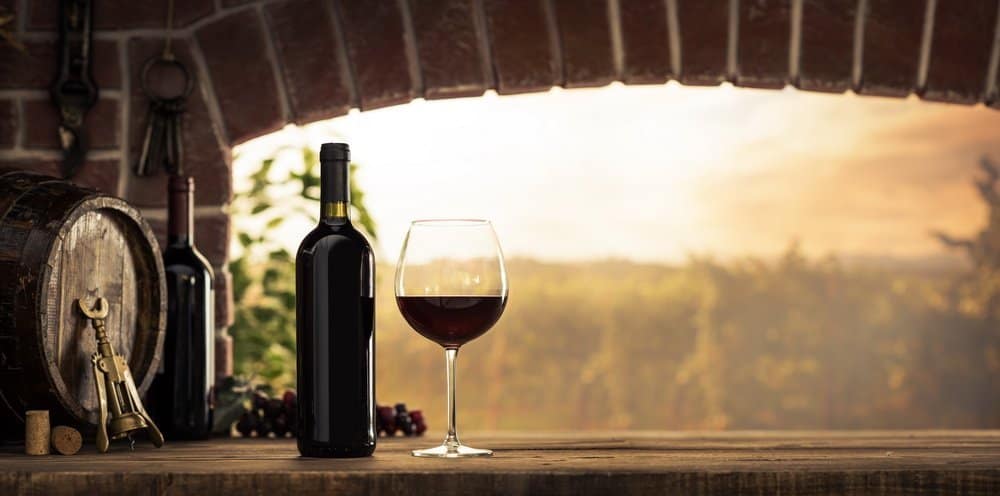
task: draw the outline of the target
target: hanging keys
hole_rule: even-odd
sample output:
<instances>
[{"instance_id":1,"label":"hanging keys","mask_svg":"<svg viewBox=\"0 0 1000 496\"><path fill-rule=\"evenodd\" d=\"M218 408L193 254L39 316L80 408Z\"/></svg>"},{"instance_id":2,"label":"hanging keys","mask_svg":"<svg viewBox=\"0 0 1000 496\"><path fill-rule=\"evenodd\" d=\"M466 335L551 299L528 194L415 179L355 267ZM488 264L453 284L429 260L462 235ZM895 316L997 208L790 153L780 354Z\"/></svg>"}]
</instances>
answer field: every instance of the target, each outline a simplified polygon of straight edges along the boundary
<instances>
[{"instance_id":1,"label":"hanging keys","mask_svg":"<svg viewBox=\"0 0 1000 496\"><path fill-rule=\"evenodd\" d=\"M183 153L183 115L185 111L186 100L193 88L194 80L186 66L170 54L165 54L148 60L143 69L141 78L142 90L150 101L146 128L138 162L135 167L135 175L144 176L155 174L157 169L162 167L168 174L178 175L183 173L182 159Z\"/></svg>"}]
</instances>

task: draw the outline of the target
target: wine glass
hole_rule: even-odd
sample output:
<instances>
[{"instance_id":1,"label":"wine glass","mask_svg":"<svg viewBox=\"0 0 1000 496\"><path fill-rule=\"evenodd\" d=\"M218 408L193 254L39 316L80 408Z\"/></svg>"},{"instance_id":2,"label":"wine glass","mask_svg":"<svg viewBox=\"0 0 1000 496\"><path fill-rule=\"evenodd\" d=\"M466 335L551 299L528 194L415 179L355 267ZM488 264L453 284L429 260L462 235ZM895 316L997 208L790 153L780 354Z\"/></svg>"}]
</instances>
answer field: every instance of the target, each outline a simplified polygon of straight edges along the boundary
<instances>
[{"instance_id":1,"label":"wine glass","mask_svg":"<svg viewBox=\"0 0 1000 496\"><path fill-rule=\"evenodd\" d=\"M493 455L491 450L470 448L460 443L456 430L455 387L455 362L459 347L487 332L499 319L506 305L508 290L506 270L499 242L490 222L486 220L444 219L414 221L410 227L403 245L396 271L395 284L396 301L402 315L417 332L445 348L448 392L448 433L442 445L433 448L413 451L413 456L454 458Z\"/></svg>"}]
</instances>

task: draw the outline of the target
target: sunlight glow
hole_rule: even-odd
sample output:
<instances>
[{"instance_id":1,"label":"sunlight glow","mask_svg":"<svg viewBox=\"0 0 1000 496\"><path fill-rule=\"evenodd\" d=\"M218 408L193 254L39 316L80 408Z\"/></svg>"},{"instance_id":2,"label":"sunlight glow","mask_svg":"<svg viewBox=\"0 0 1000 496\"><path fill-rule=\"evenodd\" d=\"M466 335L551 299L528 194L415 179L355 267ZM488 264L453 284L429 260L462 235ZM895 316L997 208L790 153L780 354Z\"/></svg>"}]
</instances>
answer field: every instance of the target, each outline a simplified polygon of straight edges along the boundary
<instances>
[{"instance_id":1,"label":"sunlight glow","mask_svg":"<svg viewBox=\"0 0 1000 496\"><path fill-rule=\"evenodd\" d=\"M665 85L562 90L523 95L424 101L359 113L302 127L292 127L239 146L235 169L237 189L254 165L283 143L314 147L339 136L350 142L367 203L379 225L381 257L394 261L410 219L441 217L479 217L493 220L506 253L558 261L613 257L649 261L678 261L695 252L724 257L777 254L799 239L807 252L859 256L928 257L944 253L928 233L935 228L965 234L983 218L970 183L979 157L987 153L1000 160L1000 113L979 107L959 107L913 101L784 91L684 87L674 82ZM298 240L309 226L289 226L288 240Z\"/></svg>"}]
</instances>

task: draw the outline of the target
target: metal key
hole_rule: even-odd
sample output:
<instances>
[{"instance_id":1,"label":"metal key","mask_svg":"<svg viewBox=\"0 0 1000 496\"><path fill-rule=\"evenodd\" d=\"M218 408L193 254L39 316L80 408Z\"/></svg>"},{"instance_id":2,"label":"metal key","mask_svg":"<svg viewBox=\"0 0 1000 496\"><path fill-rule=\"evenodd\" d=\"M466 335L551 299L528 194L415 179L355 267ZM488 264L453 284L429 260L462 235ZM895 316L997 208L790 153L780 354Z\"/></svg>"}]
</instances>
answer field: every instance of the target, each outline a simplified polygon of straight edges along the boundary
<instances>
[{"instance_id":1,"label":"metal key","mask_svg":"<svg viewBox=\"0 0 1000 496\"><path fill-rule=\"evenodd\" d=\"M163 164L169 174L174 175L179 175L183 174L182 165L181 161L183 156L182 128L183 116L186 101L182 98L169 101L164 103L163 111L166 124L166 129L164 133L165 138Z\"/></svg>"},{"instance_id":2,"label":"metal key","mask_svg":"<svg viewBox=\"0 0 1000 496\"><path fill-rule=\"evenodd\" d=\"M135 173L140 176L155 174L156 170L162 167L171 175L183 174L182 166L183 150L182 142L183 136L183 114L186 109L186 99L193 87L193 79L185 65L172 56L157 56L147 61L142 73L142 89L150 101L148 112L147 123L139 160L135 167ZM149 78L151 69L158 66L172 68L179 71L184 79L184 87L180 94L165 97L150 90Z\"/></svg>"},{"instance_id":3,"label":"metal key","mask_svg":"<svg viewBox=\"0 0 1000 496\"><path fill-rule=\"evenodd\" d=\"M146 176L154 173L157 165L161 163L159 155L162 147L162 131L163 127L162 116L155 108L156 103L151 103L148 112L147 123L139 160L136 167L135 173L139 176Z\"/></svg>"}]
</instances>

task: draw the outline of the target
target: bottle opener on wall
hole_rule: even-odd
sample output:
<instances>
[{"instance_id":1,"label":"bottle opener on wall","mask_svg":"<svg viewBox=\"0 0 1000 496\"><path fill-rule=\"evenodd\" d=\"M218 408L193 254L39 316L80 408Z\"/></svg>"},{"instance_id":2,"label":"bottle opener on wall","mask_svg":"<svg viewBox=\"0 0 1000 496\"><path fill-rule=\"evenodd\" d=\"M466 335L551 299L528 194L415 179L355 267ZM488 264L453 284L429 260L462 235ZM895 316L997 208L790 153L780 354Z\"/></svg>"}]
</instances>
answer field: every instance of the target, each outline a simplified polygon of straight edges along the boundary
<instances>
[{"instance_id":1,"label":"bottle opener on wall","mask_svg":"<svg viewBox=\"0 0 1000 496\"><path fill-rule=\"evenodd\" d=\"M106 333L105 322L109 309L107 300L99 296L94 307L90 308L81 300L77 300L77 305L84 316L90 320L95 330L98 350L92 357L93 372L99 404L99 418L96 444L99 452L103 453L108 451L109 441L127 437L130 441L130 448L134 443L131 433L146 430L153 445L159 447L163 445L164 438L144 408L127 363L122 356L115 353Z\"/></svg>"},{"instance_id":2,"label":"bottle opener on wall","mask_svg":"<svg viewBox=\"0 0 1000 496\"><path fill-rule=\"evenodd\" d=\"M91 0L61 0L60 5L59 73L51 89L51 99L60 111L60 123L58 131L63 152L62 171L63 178L69 179L74 176L84 162L87 151L87 138L83 124L86 113L91 109L98 99L98 89L93 79L90 68L92 5Z\"/></svg>"}]
</instances>

